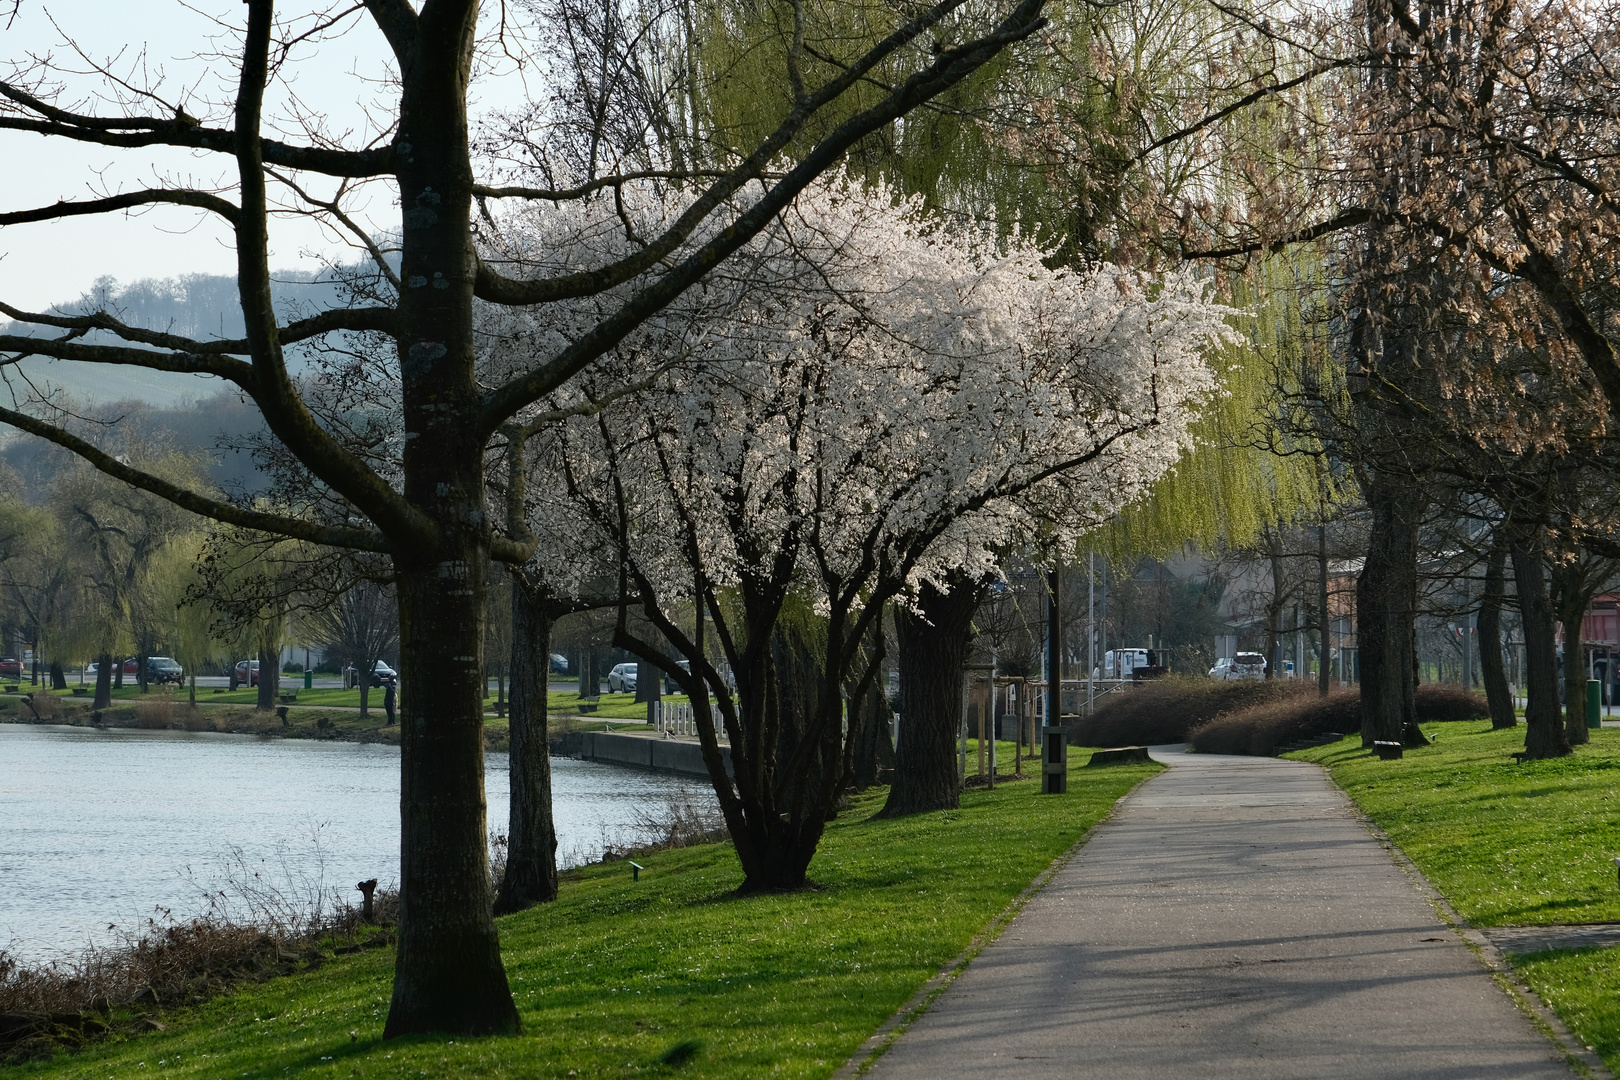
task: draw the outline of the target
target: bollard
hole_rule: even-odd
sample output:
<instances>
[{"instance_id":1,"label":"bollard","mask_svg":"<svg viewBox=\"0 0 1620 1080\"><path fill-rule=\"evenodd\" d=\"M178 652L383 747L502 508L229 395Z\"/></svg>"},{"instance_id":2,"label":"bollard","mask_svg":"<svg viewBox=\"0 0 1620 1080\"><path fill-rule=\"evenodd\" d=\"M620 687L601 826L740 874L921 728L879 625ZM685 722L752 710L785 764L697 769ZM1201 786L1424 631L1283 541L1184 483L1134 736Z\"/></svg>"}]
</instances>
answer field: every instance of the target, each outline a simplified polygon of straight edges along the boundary
<instances>
[{"instance_id":1,"label":"bollard","mask_svg":"<svg viewBox=\"0 0 1620 1080\"><path fill-rule=\"evenodd\" d=\"M1602 686L1600 680L1592 679L1586 682L1586 705L1585 714L1586 726L1590 729L1596 729L1601 727L1601 716L1602 708L1601 704Z\"/></svg>"}]
</instances>

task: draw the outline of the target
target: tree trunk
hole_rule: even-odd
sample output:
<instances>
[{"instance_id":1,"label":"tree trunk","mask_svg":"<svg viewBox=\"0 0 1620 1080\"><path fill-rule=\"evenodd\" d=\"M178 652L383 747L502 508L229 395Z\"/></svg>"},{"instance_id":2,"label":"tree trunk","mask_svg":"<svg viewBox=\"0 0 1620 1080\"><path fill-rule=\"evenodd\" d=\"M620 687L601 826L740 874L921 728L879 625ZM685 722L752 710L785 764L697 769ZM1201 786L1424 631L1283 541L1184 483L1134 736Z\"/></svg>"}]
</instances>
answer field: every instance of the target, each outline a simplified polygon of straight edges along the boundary
<instances>
[{"instance_id":1,"label":"tree trunk","mask_svg":"<svg viewBox=\"0 0 1620 1080\"><path fill-rule=\"evenodd\" d=\"M1539 536L1531 535L1515 538L1511 551L1525 639L1527 695L1525 757L1532 759L1560 757L1572 752L1561 723L1557 698L1557 663L1555 647L1555 628L1543 572Z\"/></svg>"},{"instance_id":2,"label":"tree trunk","mask_svg":"<svg viewBox=\"0 0 1620 1080\"><path fill-rule=\"evenodd\" d=\"M114 674L112 670L113 662L111 655L104 653L98 657L97 663L96 688L92 708L97 710L110 708L112 683Z\"/></svg>"},{"instance_id":3,"label":"tree trunk","mask_svg":"<svg viewBox=\"0 0 1620 1080\"><path fill-rule=\"evenodd\" d=\"M112 688L120 690L123 686L123 661L119 660L113 670L112 675Z\"/></svg>"},{"instance_id":4,"label":"tree trunk","mask_svg":"<svg viewBox=\"0 0 1620 1080\"><path fill-rule=\"evenodd\" d=\"M838 739L828 740L820 722L824 701L824 673L804 632L797 626L779 623L772 637L771 660L774 669L778 716L775 777L777 806L784 810L805 809L804 801L810 793L821 791L841 766L838 755ZM797 758L804 764L796 770L789 765Z\"/></svg>"},{"instance_id":5,"label":"tree trunk","mask_svg":"<svg viewBox=\"0 0 1620 1080\"><path fill-rule=\"evenodd\" d=\"M371 687L371 670L360 672L359 681L360 703L360 717L365 718L369 716L369 694Z\"/></svg>"},{"instance_id":6,"label":"tree trunk","mask_svg":"<svg viewBox=\"0 0 1620 1080\"><path fill-rule=\"evenodd\" d=\"M555 855L557 842L554 820L546 705L548 686L550 638L554 621L531 584L518 573L513 574L509 717L509 819L506 869L494 905L495 915L506 914L557 899L558 881Z\"/></svg>"},{"instance_id":7,"label":"tree trunk","mask_svg":"<svg viewBox=\"0 0 1620 1080\"><path fill-rule=\"evenodd\" d=\"M917 614L899 605L895 607L897 650L901 700L899 737L889 797L878 818L960 807L961 780L957 758L957 738L962 716L964 667L970 646L972 619L984 590L978 583L955 579L949 592L943 594L927 583L921 588Z\"/></svg>"},{"instance_id":8,"label":"tree trunk","mask_svg":"<svg viewBox=\"0 0 1620 1080\"><path fill-rule=\"evenodd\" d=\"M272 711L275 707L278 683L279 667L279 649L275 654L261 647L258 654L259 667L258 672L257 709L261 711Z\"/></svg>"},{"instance_id":9,"label":"tree trunk","mask_svg":"<svg viewBox=\"0 0 1620 1080\"><path fill-rule=\"evenodd\" d=\"M651 663L646 661L639 661L636 666L637 674L637 687L634 700L637 704L661 701L663 672Z\"/></svg>"},{"instance_id":10,"label":"tree trunk","mask_svg":"<svg viewBox=\"0 0 1620 1080\"><path fill-rule=\"evenodd\" d=\"M1589 600L1578 564L1554 569L1552 575L1555 616L1563 628L1563 687L1565 735L1571 745L1581 745L1590 741L1585 721L1586 676L1584 666L1583 620Z\"/></svg>"},{"instance_id":11,"label":"tree trunk","mask_svg":"<svg viewBox=\"0 0 1620 1080\"><path fill-rule=\"evenodd\" d=\"M1484 590L1477 618L1481 673L1493 729L1504 729L1516 726L1517 719L1512 696L1503 663L1501 625L1501 610L1505 592L1505 567L1508 551L1500 542L1494 542L1487 556Z\"/></svg>"},{"instance_id":12,"label":"tree trunk","mask_svg":"<svg viewBox=\"0 0 1620 1080\"><path fill-rule=\"evenodd\" d=\"M392 1000L384 1033L385 1039L426 1030L469 1034L516 1032L521 1026L502 965L493 921L485 794L481 667L489 554L476 539L454 535L419 563L395 556L401 626L402 837L399 938ZM441 490L480 492L481 478L475 474ZM456 642L467 653L446 657L443 642Z\"/></svg>"},{"instance_id":13,"label":"tree trunk","mask_svg":"<svg viewBox=\"0 0 1620 1080\"><path fill-rule=\"evenodd\" d=\"M137 653L137 683L140 694L146 694L149 690L149 682L147 666L148 660L148 652L143 648Z\"/></svg>"},{"instance_id":14,"label":"tree trunk","mask_svg":"<svg viewBox=\"0 0 1620 1080\"><path fill-rule=\"evenodd\" d=\"M1367 499L1372 518L1368 554L1357 582L1357 642L1360 661L1360 692L1363 746L1369 746L1376 741L1390 741L1413 745L1427 744L1415 720L1415 619L1417 604L1417 543L1422 499L1411 485L1398 484L1386 473L1379 473L1370 484Z\"/></svg>"},{"instance_id":15,"label":"tree trunk","mask_svg":"<svg viewBox=\"0 0 1620 1080\"><path fill-rule=\"evenodd\" d=\"M59 661L53 661L50 665L50 680L52 690L63 691L69 689L65 674Z\"/></svg>"}]
</instances>

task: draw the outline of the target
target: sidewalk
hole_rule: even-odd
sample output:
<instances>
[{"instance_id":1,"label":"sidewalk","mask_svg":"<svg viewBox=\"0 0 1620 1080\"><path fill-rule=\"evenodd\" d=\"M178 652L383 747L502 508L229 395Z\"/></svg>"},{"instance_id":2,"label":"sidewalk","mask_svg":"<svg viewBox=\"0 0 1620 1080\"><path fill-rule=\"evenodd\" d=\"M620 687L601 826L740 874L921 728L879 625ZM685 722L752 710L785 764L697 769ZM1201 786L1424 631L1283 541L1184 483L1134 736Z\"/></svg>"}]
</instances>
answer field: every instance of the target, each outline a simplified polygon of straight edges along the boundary
<instances>
[{"instance_id":1,"label":"sidewalk","mask_svg":"<svg viewBox=\"0 0 1620 1080\"><path fill-rule=\"evenodd\" d=\"M951 1080L958 1077L1239 1080L1318 1078L1570 1078L1570 1068L1437 914L1316 766L1286 761L1182 754L1158 748L1153 755L1172 768L1145 783L872 1068L870 1080Z\"/></svg>"}]
</instances>

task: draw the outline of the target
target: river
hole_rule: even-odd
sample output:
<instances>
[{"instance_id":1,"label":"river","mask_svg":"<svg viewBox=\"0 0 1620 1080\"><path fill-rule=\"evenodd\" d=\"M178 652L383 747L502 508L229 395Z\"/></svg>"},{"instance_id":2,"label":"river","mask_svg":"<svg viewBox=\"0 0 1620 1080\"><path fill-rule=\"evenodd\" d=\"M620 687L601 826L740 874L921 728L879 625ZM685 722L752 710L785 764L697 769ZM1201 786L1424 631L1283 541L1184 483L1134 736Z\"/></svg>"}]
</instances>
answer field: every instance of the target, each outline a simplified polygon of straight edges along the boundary
<instances>
[{"instance_id":1,"label":"river","mask_svg":"<svg viewBox=\"0 0 1620 1080\"><path fill-rule=\"evenodd\" d=\"M167 910L178 919L203 912L210 889L237 895L229 880L247 875L295 897L338 888L355 900L354 882L376 876L386 885L397 879L399 840L399 749L392 746L187 732L0 724L0 949L28 958L113 940ZM563 758L552 759L559 860L566 866L598 854L606 843L634 842L639 816L685 796L713 800L705 785L695 780ZM507 816L507 754L485 756L490 829L504 833Z\"/></svg>"}]
</instances>

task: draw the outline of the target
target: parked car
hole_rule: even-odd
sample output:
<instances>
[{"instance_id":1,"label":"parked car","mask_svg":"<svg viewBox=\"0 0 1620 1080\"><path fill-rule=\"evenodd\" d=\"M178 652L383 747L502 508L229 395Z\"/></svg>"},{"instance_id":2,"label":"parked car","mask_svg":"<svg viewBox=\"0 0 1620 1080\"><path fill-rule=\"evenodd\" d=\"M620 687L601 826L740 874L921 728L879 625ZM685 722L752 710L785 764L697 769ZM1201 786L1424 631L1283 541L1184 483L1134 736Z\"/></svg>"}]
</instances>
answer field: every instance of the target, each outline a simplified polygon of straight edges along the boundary
<instances>
[{"instance_id":1,"label":"parked car","mask_svg":"<svg viewBox=\"0 0 1620 1080\"><path fill-rule=\"evenodd\" d=\"M184 673L182 666L171 658L158 656L147 658L147 681L162 684L171 683L177 685L183 681Z\"/></svg>"},{"instance_id":2,"label":"parked car","mask_svg":"<svg viewBox=\"0 0 1620 1080\"><path fill-rule=\"evenodd\" d=\"M549 654L549 667L550 673L558 675L567 674L569 667L568 661L565 655L554 653Z\"/></svg>"},{"instance_id":3,"label":"parked car","mask_svg":"<svg viewBox=\"0 0 1620 1080\"><path fill-rule=\"evenodd\" d=\"M680 692L680 689L670 677L668 673L665 673L663 681L663 692L670 695ZM677 662L682 671L687 674L691 673L690 661L682 660Z\"/></svg>"},{"instance_id":4,"label":"parked car","mask_svg":"<svg viewBox=\"0 0 1620 1080\"><path fill-rule=\"evenodd\" d=\"M1265 678L1267 662L1262 654L1250 652L1238 652L1235 657L1221 657L1207 674L1211 677L1225 681L1260 680Z\"/></svg>"},{"instance_id":5,"label":"parked car","mask_svg":"<svg viewBox=\"0 0 1620 1080\"><path fill-rule=\"evenodd\" d=\"M21 661L15 658L0 658L0 678L20 679L23 673Z\"/></svg>"},{"instance_id":6,"label":"parked car","mask_svg":"<svg viewBox=\"0 0 1620 1080\"><path fill-rule=\"evenodd\" d=\"M384 661L378 660L375 664L370 679L370 686L375 687L382 687L391 682L397 683L399 673L393 669Z\"/></svg>"},{"instance_id":7,"label":"parked car","mask_svg":"<svg viewBox=\"0 0 1620 1080\"><path fill-rule=\"evenodd\" d=\"M232 673L230 689L236 689L239 685L257 686L259 682L259 660L243 660L236 663Z\"/></svg>"},{"instance_id":8,"label":"parked car","mask_svg":"<svg viewBox=\"0 0 1620 1080\"><path fill-rule=\"evenodd\" d=\"M617 692L632 693L636 692L637 684L638 664L634 662L618 663L609 673L607 679L609 693Z\"/></svg>"}]
</instances>

